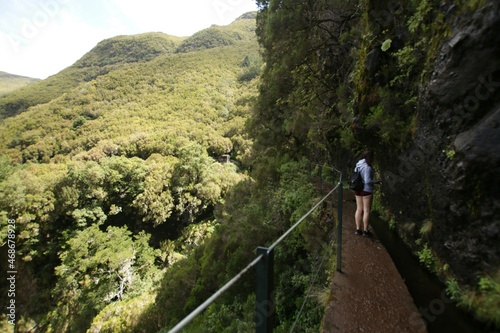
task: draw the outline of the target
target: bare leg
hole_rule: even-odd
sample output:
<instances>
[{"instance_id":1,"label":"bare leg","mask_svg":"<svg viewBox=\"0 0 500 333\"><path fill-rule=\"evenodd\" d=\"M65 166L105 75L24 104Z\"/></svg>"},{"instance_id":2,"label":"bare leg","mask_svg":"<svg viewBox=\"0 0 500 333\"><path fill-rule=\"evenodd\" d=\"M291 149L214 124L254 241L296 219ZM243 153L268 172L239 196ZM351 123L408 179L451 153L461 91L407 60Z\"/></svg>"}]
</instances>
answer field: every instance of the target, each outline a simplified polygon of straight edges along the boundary
<instances>
[{"instance_id":1,"label":"bare leg","mask_svg":"<svg viewBox=\"0 0 500 333\"><path fill-rule=\"evenodd\" d=\"M356 200L356 204L357 206L355 214L355 220L356 228L357 230L361 230L361 225L363 213L363 197L361 196L355 196Z\"/></svg>"},{"instance_id":2,"label":"bare leg","mask_svg":"<svg viewBox=\"0 0 500 333\"><path fill-rule=\"evenodd\" d=\"M363 223L364 231L368 231L368 229L370 221L370 215L373 195L368 195L370 196L366 196L362 197L363 203L362 201L363 211Z\"/></svg>"}]
</instances>

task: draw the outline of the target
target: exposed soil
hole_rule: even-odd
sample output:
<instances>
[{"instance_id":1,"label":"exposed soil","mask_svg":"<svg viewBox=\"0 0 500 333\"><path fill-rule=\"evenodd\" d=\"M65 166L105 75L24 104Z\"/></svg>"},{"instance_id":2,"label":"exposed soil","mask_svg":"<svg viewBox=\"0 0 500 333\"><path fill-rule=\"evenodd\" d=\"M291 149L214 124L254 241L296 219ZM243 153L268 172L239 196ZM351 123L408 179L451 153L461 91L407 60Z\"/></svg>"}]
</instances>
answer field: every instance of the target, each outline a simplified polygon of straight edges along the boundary
<instances>
[{"instance_id":1,"label":"exposed soil","mask_svg":"<svg viewBox=\"0 0 500 333\"><path fill-rule=\"evenodd\" d=\"M355 227L354 218L355 204L352 197L347 197L343 204L342 261L341 272L336 272L334 278L329 302L323 320L321 332L325 333L336 332L374 332L415 332L422 333L427 332L424 322L412 299L404 282L385 248L377 239L376 234L372 238L355 235Z\"/></svg>"}]
</instances>

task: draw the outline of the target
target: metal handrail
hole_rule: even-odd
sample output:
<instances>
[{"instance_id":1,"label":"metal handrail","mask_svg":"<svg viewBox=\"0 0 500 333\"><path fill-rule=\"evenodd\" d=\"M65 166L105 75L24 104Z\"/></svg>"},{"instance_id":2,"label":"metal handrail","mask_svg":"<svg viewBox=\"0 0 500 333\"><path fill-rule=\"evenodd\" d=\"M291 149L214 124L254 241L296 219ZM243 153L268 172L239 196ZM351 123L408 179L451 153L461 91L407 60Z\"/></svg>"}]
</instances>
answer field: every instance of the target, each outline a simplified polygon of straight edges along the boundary
<instances>
[{"instance_id":1,"label":"metal handrail","mask_svg":"<svg viewBox=\"0 0 500 333\"><path fill-rule=\"evenodd\" d=\"M203 303L194 310L180 322L169 331L169 333L173 333L178 332L183 328L199 314L205 309L212 303L223 293L239 280L247 271L258 263L263 257L263 255L260 255L255 259L246 267L238 274L229 281L215 293L210 297Z\"/></svg>"},{"instance_id":2,"label":"metal handrail","mask_svg":"<svg viewBox=\"0 0 500 333\"><path fill-rule=\"evenodd\" d=\"M329 167L333 170L337 171L340 175L338 184L291 227L279 238L270 246L266 249L267 251L257 256L254 260L216 292L203 303L194 310L180 322L169 331L169 333L174 333L178 332L194 319L198 315L234 284L249 270L258 264L261 260L266 258L266 256L272 256L273 249L304 221L308 216L332 194L336 190L340 187L339 194L339 222L337 236L337 248L337 271L341 271L340 267L341 245L341 239L342 217L342 208L341 210L342 202L342 172L333 167ZM264 247L259 249L264 250Z\"/></svg>"},{"instance_id":3,"label":"metal handrail","mask_svg":"<svg viewBox=\"0 0 500 333\"><path fill-rule=\"evenodd\" d=\"M268 252L272 251L277 245L293 231L296 227L302 223L305 218L306 218L321 204L337 189L340 184L336 184L338 185L333 189L322 199L314 206L300 219L291 227L277 240L268 248Z\"/></svg>"}]
</instances>

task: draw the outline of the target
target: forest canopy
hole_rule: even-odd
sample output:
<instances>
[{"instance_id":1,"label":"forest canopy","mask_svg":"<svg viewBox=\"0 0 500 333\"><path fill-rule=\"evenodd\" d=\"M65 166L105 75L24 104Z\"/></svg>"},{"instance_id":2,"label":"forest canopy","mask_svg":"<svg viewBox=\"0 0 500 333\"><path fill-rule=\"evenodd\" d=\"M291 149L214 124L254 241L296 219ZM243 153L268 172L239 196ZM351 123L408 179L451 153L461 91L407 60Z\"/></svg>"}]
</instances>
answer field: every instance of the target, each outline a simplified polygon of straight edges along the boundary
<instances>
[{"instance_id":1,"label":"forest canopy","mask_svg":"<svg viewBox=\"0 0 500 333\"><path fill-rule=\"evenodd\" d=\"M357 154L370 147L379 156L374 165L384 177L384 186L374 195L377 210L402 236L421 262L446 282L447 295L482 320L500 328L497 234L480 230L497 230L497 206L487 194L492 188L475 172L483 168L457 149L455 138L476 133L471 126L499 100L493 89L479 109L451 129L448 125L455 106L441 103L432 94L435 62L453 61L467 51L460 48L470 40L458 33L456 54L446 42L453 30L481 24L479 11L498 13L499 5L493 1L459 1L455 3L430 0L379 1L331 0L256 0L260 12L247 14L226 27L213 26L189 37L179 38L157 33L115 37L101 42L72 66L47 79L0 96L0 212L2 245L7 237L7 221L15 221L17 266L19 272L18 329L26 333L36 326L48 332L167 332L255 258L255 248L271 244L322 198L324 187L336 183L332 165L349 174ZM275 254L275 331L319 331L334 272L333 219L326 203L284 241ZM185 328L185 332L249 332L255 330L255 276L246 276ZM478 87L475 72L464 91ZM492 61L491 81L498 76L497 63ZM467 165L472 165L473 176L465 174ZM466 202L458 195L467 192ZM2 303L7 293L0 290Z\"/></svg>"},{"instance_id":2,"label":"forest canopy","mask_svg":"<svg viewBox=\"0 0 500 333\"><path fill-rule=\"evenodd\" d=\"M113 304L133 302L155 292L162 274L201 243L214 230L214 211L235 184L246 179L245 170L248 166L251 141L244 129L256 91L256 79L261 64L255 34L255 18L251 15L225 27L212 27L189 38L179 38L157 33L115 37L101 42L72 66L51 77L1 97L0 108L3 118L0 124L0 209L2 244L7 240L7 221L15 221L17 266L19 271L18 318L20 330L28 330L35 324L54 332L84 331L91 326L93 318ZM227 36L232 42L220 41L220 36ZM2 302L8 293L2 293Z\"/></svg>"}]
</instances>

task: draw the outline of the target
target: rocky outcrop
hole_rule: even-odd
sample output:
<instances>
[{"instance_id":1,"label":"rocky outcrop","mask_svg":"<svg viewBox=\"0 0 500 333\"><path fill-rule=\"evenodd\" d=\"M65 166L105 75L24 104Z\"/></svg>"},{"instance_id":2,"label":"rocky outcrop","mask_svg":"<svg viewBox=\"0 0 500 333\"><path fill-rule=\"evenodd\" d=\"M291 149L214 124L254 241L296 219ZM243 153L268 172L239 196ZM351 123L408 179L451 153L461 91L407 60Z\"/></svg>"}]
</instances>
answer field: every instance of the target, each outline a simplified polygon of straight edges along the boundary
<instances>
[{"instance_id":1,"label":"rocky outcrop","mask_svg":"<svg viewBox=\"0 0 500 333\"><path fill-rule=\"evenodd\" d=\"M430 82L423 86L420 93L416 128L413 145L399 156L384 156L378 161L386 179L383 189L384 202L397 216L398 220L409 223L405 229L408 237L415 239L424 238L443 261L449 264L452 273L463 282L474 285L479 275L496 273L500 265L500 144L500 8L498 1L491 2L471 16L463 15L454 22L452 34L444 43L436 60ZM428 234L419 230L424 223L432 222L432 229Z\"/></svg>"}]
</instances>

